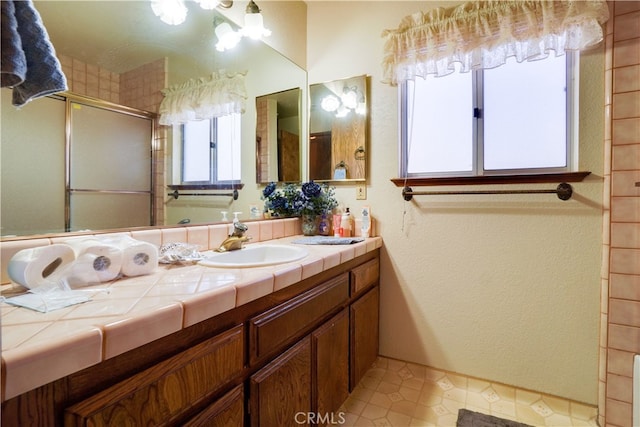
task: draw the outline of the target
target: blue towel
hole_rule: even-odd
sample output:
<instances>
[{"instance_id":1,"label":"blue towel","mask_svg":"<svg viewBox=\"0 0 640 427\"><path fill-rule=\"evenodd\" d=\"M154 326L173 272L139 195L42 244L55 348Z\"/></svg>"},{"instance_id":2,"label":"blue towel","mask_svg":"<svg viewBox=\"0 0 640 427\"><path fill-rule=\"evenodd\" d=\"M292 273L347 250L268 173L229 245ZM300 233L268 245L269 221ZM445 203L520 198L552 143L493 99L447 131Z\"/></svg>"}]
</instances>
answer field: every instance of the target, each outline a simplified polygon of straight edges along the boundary
<instances>
[{"instance_id":1,"label":"blue towel","mask_svg":"<svg viewBox=\"0 0 640 427\"><path fill-rule=\"evenodd\" d=\"M67 90L67 82L40 16L30 0L1 0L1 48L0 83L1 87L13 87L13 105L19 107L34 99Z\"/></svg>"}]
</instances>

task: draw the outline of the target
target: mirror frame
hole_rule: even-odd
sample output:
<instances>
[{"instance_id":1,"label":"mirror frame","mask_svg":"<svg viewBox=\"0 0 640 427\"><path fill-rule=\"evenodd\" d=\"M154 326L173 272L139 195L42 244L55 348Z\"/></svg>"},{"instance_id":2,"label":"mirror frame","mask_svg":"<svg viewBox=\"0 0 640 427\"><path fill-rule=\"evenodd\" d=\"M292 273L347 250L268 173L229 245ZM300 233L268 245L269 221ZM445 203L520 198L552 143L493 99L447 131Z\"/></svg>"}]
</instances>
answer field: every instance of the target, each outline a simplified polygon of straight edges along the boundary
<instances>
[{"instance_id":1,"label":"mirror frame","mask_svg":"<svg viewBox=\"0 0 640 427\"><path fill-rule=\"evenodd\" d=\"M307 161L308 178L317 182L350 183L366 182L368 175L368 156L370 127L369 82L370 77L365 74L356 76L309 85L308 144L309 153ZM321 99L314 99L314 88L316 92L322 89L328 94L333 96L335 102L342 107L340 99L340 92L355 89L357 105L350 109L346 109L348 116L353 117L358 114L364 114L362 122L352 121L346 126L337 119L331 117L331 123L326 123L332 112L317 110L323 108ZM329 178L313 176L312 141L314 137L324 133L331 135L330 144L330 156L331 160L328 164L330 176ZM347 145L340 145L345 140L339 136L336 143L333 135L336 128L340 135L351 135L356 134L357 140ZM363 160L365 164L358 168L364 176L352 178L348 176L349 169L354 169L355 161ZM337 178L343 168L347 178ZM336 152L336 145L343 152L341 157ZM327 172L327 164L321 167ZM312 131L315 127L320 129L316 132Z\"/></svg>"}]
</instances>

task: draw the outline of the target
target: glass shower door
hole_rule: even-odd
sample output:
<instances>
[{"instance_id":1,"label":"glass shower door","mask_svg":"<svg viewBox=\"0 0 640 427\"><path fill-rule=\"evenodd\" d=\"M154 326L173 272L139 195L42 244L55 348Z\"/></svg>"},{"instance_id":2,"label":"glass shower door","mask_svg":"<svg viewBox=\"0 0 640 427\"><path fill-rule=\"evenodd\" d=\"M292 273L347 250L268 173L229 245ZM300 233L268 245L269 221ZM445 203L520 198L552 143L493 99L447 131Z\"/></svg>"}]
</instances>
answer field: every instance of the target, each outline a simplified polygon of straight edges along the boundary
<instances>
[{"instance_id":1,"label":"glass shower door","mask_svg":"<svg viewBox=\"0 0 640 427\"><path fill-rule=\"evenodd\" d=\"M149 118L82 103L70 101L70 112L69 176L68 183L69 211L67 229L71 231L121 228L152 225L152 153L153 121Z\"/></svg>"},{"instance_id":2,"label":"glass shower door","mask_svg":"<svg viewBox=\"0 0 640 427\"><path fill-rule=\"evenodd\" d=\"M57 233L65 231L65 100L61 98L46 97L35 100L17 110L12 104L12 91L1 90L1 118L0 213L1 223L0 234L3 236Z\"/></svg>"}]
</instances>

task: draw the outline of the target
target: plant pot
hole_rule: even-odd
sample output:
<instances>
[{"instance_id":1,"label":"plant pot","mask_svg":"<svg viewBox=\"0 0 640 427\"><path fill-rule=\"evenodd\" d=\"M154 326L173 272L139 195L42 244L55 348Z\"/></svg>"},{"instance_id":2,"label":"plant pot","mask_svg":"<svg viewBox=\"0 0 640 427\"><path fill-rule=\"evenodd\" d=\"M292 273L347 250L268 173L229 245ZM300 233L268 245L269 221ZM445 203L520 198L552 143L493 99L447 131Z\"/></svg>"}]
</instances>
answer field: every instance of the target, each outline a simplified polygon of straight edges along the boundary
<instances>
[{"instance_id":1,"label":"plant pot","mask_svg":"<svg viewBox=\"0 0 640 427\"><path fill-rule=\"evenodd\" d=\"M303 235L310 236L315 236L318 232L318 221L319 217L316 215L308 215L304 214L306 215L302 215L302 220L301 224L302 230Z\"/></svg>"}]
</instances>

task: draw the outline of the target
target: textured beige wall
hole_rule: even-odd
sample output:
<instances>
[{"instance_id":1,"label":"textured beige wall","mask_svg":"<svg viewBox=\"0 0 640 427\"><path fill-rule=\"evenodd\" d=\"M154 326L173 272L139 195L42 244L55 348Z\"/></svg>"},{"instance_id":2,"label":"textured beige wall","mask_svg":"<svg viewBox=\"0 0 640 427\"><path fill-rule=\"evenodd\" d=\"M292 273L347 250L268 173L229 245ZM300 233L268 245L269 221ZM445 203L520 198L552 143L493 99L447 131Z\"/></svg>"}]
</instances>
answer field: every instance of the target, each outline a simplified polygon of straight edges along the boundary
<instances>
[{"instance_id":1,"label":"textured beige wall","mask_svg":"<svg viewBox=\"0 0 640 427\"><path fill-rule=\"evenodd\" d=\"M380 354L594 404L597 403L599 293L602 239L603 99L603 51L601 47L581 56L580 169L593 172L584 182L574 184L575 196L565 203L550 195L452 196L421 196L404 203L399 189L389 181L398 175L398 89L381 84L382 29L396 27L405 15L444 3L385 1L359 2L310 1L308 7L307 60L310 84L362 74L371 75L370 175L366 192L384 242L382 265ZM353 187L340 187L337 196L351 206L359 206ZM526 188L552 187L556 184L536 185L519 185Z\"/></svg>"}]
</instances>

